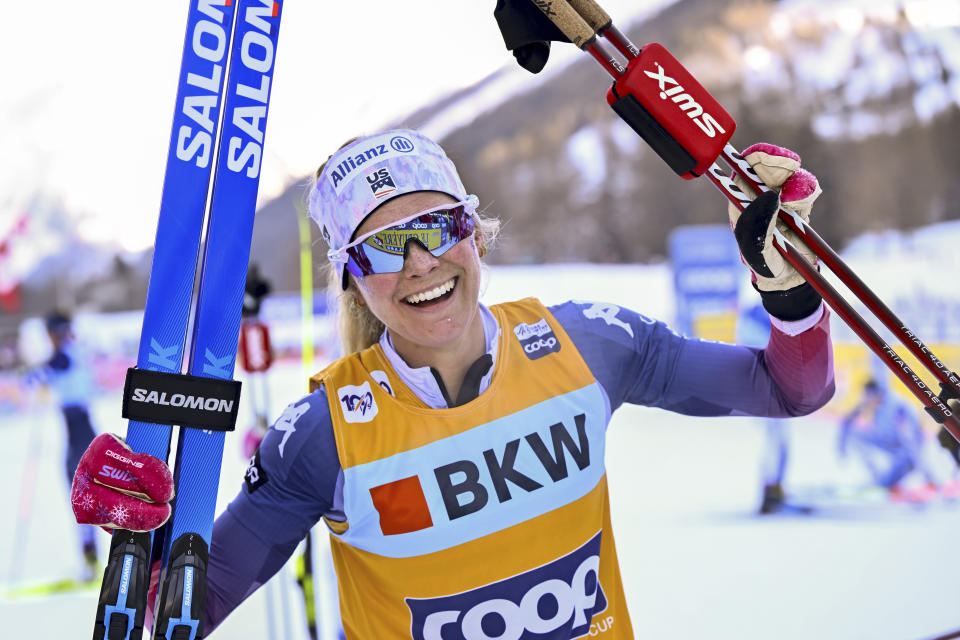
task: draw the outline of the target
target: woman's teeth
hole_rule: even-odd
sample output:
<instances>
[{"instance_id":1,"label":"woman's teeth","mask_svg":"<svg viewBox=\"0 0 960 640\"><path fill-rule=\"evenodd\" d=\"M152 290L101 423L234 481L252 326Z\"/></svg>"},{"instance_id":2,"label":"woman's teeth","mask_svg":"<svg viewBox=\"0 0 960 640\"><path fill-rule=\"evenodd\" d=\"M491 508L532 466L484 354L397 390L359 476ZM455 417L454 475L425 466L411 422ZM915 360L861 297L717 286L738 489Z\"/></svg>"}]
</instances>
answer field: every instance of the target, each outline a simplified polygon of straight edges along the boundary
<instances>
[{"instance_id":1,"label":"woman's teeth","mask_svg":"<svg viewBox=\"0 0 960 640\"><path fill-rule=\"evenodd\" d=\"M412 304L415 304L437 298L452 290L454 288L455 278L453 278L448 281L439 285L431 290L412 295L405 298L405 301Z\"/></svg>"}]
</instances>

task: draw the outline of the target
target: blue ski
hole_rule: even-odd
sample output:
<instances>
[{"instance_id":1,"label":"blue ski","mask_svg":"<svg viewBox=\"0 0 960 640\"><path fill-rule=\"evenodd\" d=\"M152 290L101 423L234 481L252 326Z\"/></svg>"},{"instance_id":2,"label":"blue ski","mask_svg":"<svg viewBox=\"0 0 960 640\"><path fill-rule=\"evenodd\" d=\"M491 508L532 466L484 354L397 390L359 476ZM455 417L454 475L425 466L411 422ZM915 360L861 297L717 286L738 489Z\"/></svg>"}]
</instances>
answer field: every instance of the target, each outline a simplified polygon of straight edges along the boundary
<instances>
[{"instance_id":1,"label":"blue ski","mask_svg":"<svg viewBox=\"0 0 960 640\"><path fill-rule=\"evenodd\" d=\"M177 495L173 517L154 541L151 535L118 531L114 536L98 609L94 640L140 640L143 630L152 550L163 544L164 578L154 636L186 640L201 638L206 589L205 572L224 437L235 419L238 384L232 381L244 280L248 261L281 3L273 0L240 0L234 14L233 0L191 0L179 88L137 369L127 379L172 390L195 389L212 394L204 411L173 420L154 406L155 414L129 423L127 439L132 449L168 459L172 424L194 427L181 429L175 468ZM214 151L217 161L196 309L191 319L190 308ZM189 327L193 326L189 375L180 376ZM217 136L224 79L228 76L221 136ZM124 416L128 415L128 401L125 397Z\"/></svg>"},{"instance_id":2,"label":"blue ski","mask_svg":"<svg viewBox=\"0 0 960 640\"><path fill-rule=\"evenodd\" d=\"M190 309L220 114L220 106L235 15L231 0L191 0L189 11L166 169L163 186L153 262L147 295L137 363L139 369L175 374L182 370L190 319ZM104 572L93 637L97 640L139 640L142 636L151 563L152 534L118 530L113 535L109 560ZM165 461L169 455L172 427L130 420L125 439L134 451L147 453Z\"/></svg>"},{"instance_id":3,"label":"blue ski","mask_svg":"<svg viewBox=\"0 0 960 640\"><path fill-rule=\"evenodd\" d=\"M231 381L236 357L246 277L281 12L280 0L239 0L219 151L216 165L188 374ZM165 573L157 605L156 638L191 640L201 638L206 598L206 565L214 517L225 432L184 427L179 434L174 470L177 492L164 550Z\"/></svg>"}]
</instances>

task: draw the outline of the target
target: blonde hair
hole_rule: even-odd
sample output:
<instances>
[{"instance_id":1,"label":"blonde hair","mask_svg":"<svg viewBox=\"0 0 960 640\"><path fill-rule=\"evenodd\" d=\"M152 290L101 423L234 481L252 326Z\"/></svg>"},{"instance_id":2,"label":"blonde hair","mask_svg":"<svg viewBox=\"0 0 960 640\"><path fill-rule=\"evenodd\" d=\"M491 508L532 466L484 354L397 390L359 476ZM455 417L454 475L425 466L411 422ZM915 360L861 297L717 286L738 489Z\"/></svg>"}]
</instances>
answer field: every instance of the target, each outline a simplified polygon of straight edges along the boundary
<instances>
[{"instance_id":1,"label":"blonde hair","mask_svg":"<svg viewBox=\"0 0 960 640\"><path fill-rule=\"evenodd\" d=\"M327 285L329 293L337 292L337 327L344 355L355 353L375 344L384 330L385 326L366 306L359 303L359 299L355 291L349 290L342 290L342 281L333 263L328 263L326 267L327 273ZM352 274L345 273L351 288L356 286L352 279Z\"/></svg>"},{"instance_id":2,"label":"blonde hair","mask_svg":"<svg viewBox=\"0 0 960 640\"><path fill-rule=\"evenodd\" d=\"M344 270L348 285L348 290L342 290L342 282L333 263L328 263L326 267L328 292L337 292L337 326L344 355L349 355L363 350L377 343L386 326L365 305L360 303L356 289L357 285L353 275ZM477 226L474 235L481 259L486 255L495 242L500 229L500 219L485 217L476 213Z\"/></svg>"},{"instance_id":3,"label":"blonde hair","mask_svg":"<svg viewBox=\"0 0 960 640\"><path fill-rule=\"evenodd\" d=\"M365 305L360 303L356 289L357 285L353 275L344 269L344 277L349 288L342 290L343 282L338 275L337 270L333 263L328 263L325 268L328 293L337 292L337 325L344 356L361 351L377 343L386 326ZM496 218L487 218L478 212L473 214L477 224L473 236L478 248L480 258L484 258L493 246L500 231L500 221ZM316 169L314 182L318 180L331 156ZM338 150L361 138L355 136L340 146Z\"/></svg>"}]
</instances>

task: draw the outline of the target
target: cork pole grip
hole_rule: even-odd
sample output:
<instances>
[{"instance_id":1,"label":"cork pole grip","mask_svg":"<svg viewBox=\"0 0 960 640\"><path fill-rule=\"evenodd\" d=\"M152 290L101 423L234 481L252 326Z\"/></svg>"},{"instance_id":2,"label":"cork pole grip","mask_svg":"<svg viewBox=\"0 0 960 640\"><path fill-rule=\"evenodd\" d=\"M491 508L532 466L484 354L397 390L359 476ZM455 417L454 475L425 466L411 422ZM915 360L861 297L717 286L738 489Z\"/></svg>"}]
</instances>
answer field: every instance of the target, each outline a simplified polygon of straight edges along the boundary
<instances>
[{"instance_id":1,"label":"cork pole grip","mask_svg":"<svg viewBox=\"0 0 960 640\"><path fill-rule=\"evenodd\" d=\"M570 4L563 0L533 0L533 2L563 33L568 38L578 47L582 49L594 38L595 32Z\"/></svg>"},{"instance_id":2,"label":"cork pole grip","mask_svg":"<svg viewBox=\"0 0 960 640\"><path fill-rule=\"evenodd\" d=\"M612 24L612 18L593 0L566 0L574 9L588 24L594 32L598 32L608 27Z\"/></svg>"}]
</instances>

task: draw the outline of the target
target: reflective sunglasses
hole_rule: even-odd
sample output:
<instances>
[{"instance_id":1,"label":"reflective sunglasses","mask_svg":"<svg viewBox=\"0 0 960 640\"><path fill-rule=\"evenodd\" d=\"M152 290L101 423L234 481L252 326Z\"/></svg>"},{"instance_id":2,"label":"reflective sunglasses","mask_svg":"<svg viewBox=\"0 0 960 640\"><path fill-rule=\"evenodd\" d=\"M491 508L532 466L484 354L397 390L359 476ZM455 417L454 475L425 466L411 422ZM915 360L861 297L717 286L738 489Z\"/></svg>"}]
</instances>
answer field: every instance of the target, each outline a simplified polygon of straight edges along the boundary
<instances>
[{"instance_id":1,"label":"reflective sunglasses","mask_svg":"<svg viewBox=\"0 0 960 640\"><path fill-rule=\"evenodd\" d=\"M345 265L348 271L358 278L371 274L400 272L403 267L407 243L414 240L434 256L441 256L456 244L472 235L475 229L474 211L477 203L475 197L451 205L444 205L413 214L390 225L365 233L340 249L328 251L328 259Z\"/></svg>"}]
</instances>

